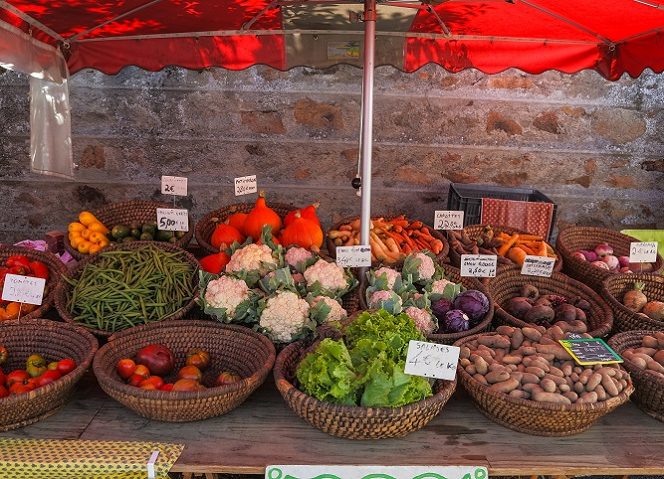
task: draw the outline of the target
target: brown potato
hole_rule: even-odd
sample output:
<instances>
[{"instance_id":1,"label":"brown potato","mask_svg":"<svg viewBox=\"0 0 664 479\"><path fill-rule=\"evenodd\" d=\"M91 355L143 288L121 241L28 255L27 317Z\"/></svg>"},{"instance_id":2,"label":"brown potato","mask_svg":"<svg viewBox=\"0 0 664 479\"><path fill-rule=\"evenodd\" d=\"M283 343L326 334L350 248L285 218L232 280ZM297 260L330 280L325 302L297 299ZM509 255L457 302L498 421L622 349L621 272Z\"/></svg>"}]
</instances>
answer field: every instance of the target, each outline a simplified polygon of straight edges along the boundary
<instances>
[{"instance_id":1,"label":"brown potato","mask_svg":"<svg viewBox=\"0 0 664 479\"><path fill-rule=\"evenodd\" d=\"M505 380L493 384L487 389L493 392L497 392L506 393L506 394L515 389L519 386L519 382L516 379L507 377L509 378Z\"/></svg>"},{"instance_id":2,"label":"brown potato","mask_svg":"<svg viewBox=\"0 0 664 479\"><path fill-rule=\"evenodd\" d=\"M506 371L490 371L485 376L488 383L493 384L503 382L510 378L510 374Z\"/></svg>"},{"instance_id":3,"label":"brown potato","mask_svg":"<svg viewBox=\"0 0 664 479\"><path fill-rule=\"evenodd\" d=\"M538 330L532 327L525 327L521 329L521 330L525 338L538 343L542 336L542 333Z\"/></svg>"},{"instance_id":4,"label":"brown potato","mask_svg":"<svg viewBox=\"0 0 664 479\"><path fill-rule=\"evenodd\" d=\"M649 335L645 335L642 340L642 346L645 347L657 349L659 346L657 338Z\"/></svg>"},{"instance_id":5,"label":"brown potato","mask_svg":"<svg viewBox=\"0 0 664 479\"><path fill-rule=\"evenodd\" d=\"M540 385L545 392L547 392L552 393L556 391L557 387L556 383L550 379L546 378L545 378L540 381Z\"/></svg>"},{"instance_id":6,"label":"brown potato","mask_svg":"<svg viewBox=\"0 0 664 479\"><path fill-rule=\"evenodd\" d=\"M604 376L598 372L594 372L590 377L587 382L585 386L585 388L587 392L594 391L597 386L602 382L602 378Z\"/></svg>"},{"instance_id":7,"label":"brown potato","mask_svg":"<svg viewBox=\"0 0 664 479\"><path fill-rule=\"evenodd\" d=\"M586 403L590 404L592 403L596 403L598 399L597 394L597 393L593 391L591 392L586 392L582 394L581 395L577 402L580 403Z\"/></svg>"},{"instance_id":8,"label":"brown potato","mask_svg":"<svg viewBox=\"0 0 664 479\"><path fill-rule=\"evenodd\" d=\"M547 392L536 392L531 396L535 401L544 402L549 402L561 404L571 404L571 400L562 395L557 393Z\"/></svg>"},{"instance_id":9,"label":"brown potato","mask_svg":"<svg viewBox=\"0 0 664 479\"><path fill-rule=\"evenodd\" d=\"M515 329L512 334L511 339L511 346L512 350L516 350L517 349L522 345L524 338L523 334L521 330L522 329Z\"/></svg>"},{"instance_id":10,"label":"brown potato","mask_svg":"<svg viewBox=\"0 0 664 479\"><path fill-rule=\"evenodd\" d=\"M509 337L502 335L488 335L484 336L480 336L478 339L478 344L493 348L510 348L511 344Z\"/></svg>"}]
</instances>

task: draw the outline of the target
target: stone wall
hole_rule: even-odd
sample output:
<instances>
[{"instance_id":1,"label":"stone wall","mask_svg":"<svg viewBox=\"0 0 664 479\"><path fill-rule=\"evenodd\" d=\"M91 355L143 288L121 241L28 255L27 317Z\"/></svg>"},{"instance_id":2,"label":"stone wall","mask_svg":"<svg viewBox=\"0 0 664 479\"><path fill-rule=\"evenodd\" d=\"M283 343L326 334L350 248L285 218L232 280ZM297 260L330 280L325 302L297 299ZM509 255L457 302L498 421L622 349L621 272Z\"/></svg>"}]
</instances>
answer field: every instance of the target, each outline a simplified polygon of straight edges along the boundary
<instances>
[{"instance_id":1,"label":"stone wall","mask_svg":"<svg viewBox=\"0 0 664 479\"><path fill-rule=\"evenodd\" d=\"M299 68L284 73L258 66L242 72L216 70L196 72L173 68L154 73L128 67L115 77L87 70L72 77L71 90L74 156L78 167L73 183L29 172L29 105L27 77L0 69L0 191L3 206L0 218L0 242L39 236L45 231L63 228L82 209L96 209L105 203L130 198L159 198L159 177L163 174L188 176L190 196L180 201L197 218L218 207L234 202L232 178L256 173L270 200L301 204L320 199L322 220L328 225L342 217L359 213L360 203L349 183L357 170L361 70L349 66L321 71ZM431 221L434 209L445 208L449 182L478 183L538 188L558 203L558 227L573 223L599 225L618 229L630 227L664 227L664 84L661 75L646 73L639 78L608 82L592 71L571 76L552 72L536 76L510 71L491 77L472 70L454 75L431 65L409 75L385 66L377 69L375 102L374 213L402 212Z\"/></svg>"}]
</instances>

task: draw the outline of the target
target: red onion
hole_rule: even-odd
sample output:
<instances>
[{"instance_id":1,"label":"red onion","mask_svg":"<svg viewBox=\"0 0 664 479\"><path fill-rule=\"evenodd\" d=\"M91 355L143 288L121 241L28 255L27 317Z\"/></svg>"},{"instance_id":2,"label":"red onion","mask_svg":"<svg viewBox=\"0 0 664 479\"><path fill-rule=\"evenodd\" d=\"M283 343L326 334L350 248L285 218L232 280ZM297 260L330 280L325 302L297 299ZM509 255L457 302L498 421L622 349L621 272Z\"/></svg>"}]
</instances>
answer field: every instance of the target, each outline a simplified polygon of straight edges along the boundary
<instances>
[{"instance_id":1,"label":"red onion","mask_svg":"<svg viewBox=\"0 0 664 479\"><path fill-rule=\"evenodd\" d=\"M591 262L591 265L594 266L608 270L610 270L610 268L608 264L600 260L599 260Z\"/></svg>"},{"instance_id":2,"label":"red onion","mask_svg":"<svg viewBox=\"0 0 664 479\"><path fill-rule=\"evenodd\" d=\"M617 270L620 266L619 260L616 256L609 254L602 258L602 261L606 263L609 267L610 270Z\"/></svg>"},{"instance_id":3,"label":"red onion","mask_svg":"<svg viewBox=\"0 0 664 479\"><path fill-rule=\"evenodd\" d=\"M587 261L586 257L583 252L579 251L576 252L572 254L573 257L578 259L582 261Z\"/></svg>"},{"instance_id":4,"label":"red onion","mask_svg":"<svg viewBox=\"0 0 664 479\"><path fill-rule=\"evenodd\" d=\"M584 254L585 257L587 261L592 262L597 260L598 259L598 255L593 251L587 250L581 250L581 253Z\"/></svg>"},{"instance_id":5,"label":"red onion","mask_svg":"<svg viewBox=\"0 0 664 479\"><path fill-rule=\"evenodd\" d=\"M625 267L621 267L619 270L620 273L633 273L633 271L628 267L630 266L623 266Z\"/></svg>"},{"instance_id":6,"label":"red onion","mask_svg":"<svg viewBox=\"0 0 664 479\"><path fill-rule=\"evenodd\" d=\"M618 258L620 266L621 267L628 267L630 262L628 256L619 256Z\"/></svg>"},{"instance_id":7,"label":"red onion","mask_svg":"<svg viewBox=\"0 0 664 479\"><path fill-rule=\"evenodd\" d=\"M599 257L603 257L607 255L613 255L613 249L607 242L599 244L595 247L595 252Z\"/></svg>"}]
</instances>

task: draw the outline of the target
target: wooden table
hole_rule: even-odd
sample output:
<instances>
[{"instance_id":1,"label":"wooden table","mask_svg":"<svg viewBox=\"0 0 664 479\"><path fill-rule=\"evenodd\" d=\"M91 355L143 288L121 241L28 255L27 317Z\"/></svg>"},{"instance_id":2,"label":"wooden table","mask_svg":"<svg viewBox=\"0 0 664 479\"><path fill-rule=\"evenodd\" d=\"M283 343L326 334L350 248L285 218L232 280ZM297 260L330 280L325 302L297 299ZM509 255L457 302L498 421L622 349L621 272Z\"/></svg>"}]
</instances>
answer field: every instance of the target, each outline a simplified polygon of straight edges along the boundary
<instances>
[{"instance_id":1,"label":"wooden table","mask_svg":"<svg viewBox=\"0 0 664 479\"><path fill-rule=\"evenodd\" d=\"M284 403L270 379L239 408L224 416L194 423L161 423L142 418L105 395L92 376L86 376L71 401L55 415L34 425L0 435L2 437L44 439L152 440L187 444L173 468L174 472L263 474L266 466L273 464L475 465L488 467L490 475L615 475L664 474L664 424L651 418L630 403L604 417L587 432L571 437L549 438L522 434L495 424L480 413L462 391L458 390L439 416L423 429L404 438L375 441L355 441L336 438L314 429L294 414Z\"/></svg>"}]
</instances>

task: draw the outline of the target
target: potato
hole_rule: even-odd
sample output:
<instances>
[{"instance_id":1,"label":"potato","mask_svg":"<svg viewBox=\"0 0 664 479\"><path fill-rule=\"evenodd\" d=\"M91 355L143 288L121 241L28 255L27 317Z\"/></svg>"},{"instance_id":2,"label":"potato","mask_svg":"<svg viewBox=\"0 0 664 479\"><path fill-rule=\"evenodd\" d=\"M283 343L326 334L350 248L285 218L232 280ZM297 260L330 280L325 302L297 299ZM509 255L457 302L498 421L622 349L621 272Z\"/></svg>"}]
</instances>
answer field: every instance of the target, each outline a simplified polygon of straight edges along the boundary
<instances>
[{"instance_id":1,"label":"potato","mask_svg":"<svg viewBox=\"0 0 664 479\"><path fill-rule=\"evenodd\" d=\"M510 377L514 378L515 379L521 383L524 373L517 371L515 371L510 373Z\"/></svg>"},{"instance_id":2,"label":"potato","mask_svg":"<svg viewBox=\"0 0 664 479\"><path fill-rule=\"evenodd\" d=\"M494 392L506 393L506 394L515 389L519 386L519 382L516 379L508 377L506 380L492 384L487 390Z\"/></svg>"},{"instance_id":3,"label":"potato","mask_svg":"<svg viewBox=\"0 0 664 479\"><path fill-rule=\"evenodd\" d=\"M585 389L587 392L594 391L597 386L602 382L602 374L598 372L594 372L590 377L587 382L585 386Z\"/></svg>"},{"instance_id":4,"label":"potato","mask_svg":"<svg viewBox=\"0 0 664 479\"><path fill-rule=\"evenodd\" d=\"M571 363L567 362L561 366L561 370L562 370L564 376L569 376L572 374L573 370L573 366Z\"/></svg>"},{"instance_id":5,"label":"potato","mask_svg":"<svg viewBox=\"0 0 664 479\"><path fill-rule=\"evenodd\" d=\"M664 349L664 332L655 332L654 335L658 343L658 348L660 349Z\"/></svg>"},{"instance_id":6,"label":"potato","mask_svg":"<svg viewBox=\"0 0 664 479\"><path fill-rule=\"evenodd\" d=\"M658 350L654 348L645 347L635 348L634 353L636 353L645 354L649 356L653 357Z\"/></svg>"},{"instance_id":7,"label":"potato","mask_svg":"<svg viewBox=\"0 0 664 479\"><path fill-rule=\"evenodd\" d=\"M506 325L501 325L496 328L496 332L502 335L510 336L511 337L516 329L514 327Z\"/></svg>"},{"instance_id":8,"label":"potato","mask_svg":"<svg viewBox=\"0 0 664 479\"><path fill-rule=\"evenodd\" d=\"M493 348L503 348L508 349L511 345L510 338L506 336L502 335L494 335L488 336L480 336L478 339L478 344Z\"/></svg>"},{"instance_id":9,"label":"potato","mask_svg":"<svg viewBox=\"0 0 664 479\"><path fill-rule=\"evenodd\" d=\"M512 350L516 350L517 349L522 345L524 338L523 334L521 330L522 329L516 329L512 332L510 343L511 341L511 346Z\"/></svg>"},{"instance_id":10,"label":"potato","mask_svg":"<svg viewBox=\"0 0 664 479\"><path fill-rule=\"evenodd\" d=\"M521 330L525 338L538 343L542 336L542 333L538 330L532 327L525 327L521 329Z\"/></svg>"},{"instance_id":11,"label":"potato","mask_svg":"<svg viewBox=\"0 0 664 479\"><path fill-rule=\"evenodd\" d=\"M557 393L547 392L536 392L531 396L535 401L544 402L549 402L561 404L566 404L568 405L572 403L568 398L562 395Z\"/></svg>"},{"instance_id":12,"label":"potato","mask_svg":"<svg viewBox=\"0 0 664 479\"><path fill-rule=\"evenodd\" d=\"M576 392L572 391L568 391L563 393L563 396L568 398L572 403L576 402L578 399L578 395Z\"/></svg>"},{"instance_id":13,"label":"potato","mask_svg":"<svg viewBox=\"0 0 664 479\"><path fill-rule=\"evenodd\" d=\"M598 399L600 401L605 401L608 397L608 396L605 390L601 384L595 388L595 392L597 393Z\"/></svg>"},{"instance_id":14,"label":"potato","mask_svg":"<svg viewBox=\"0 0 664 479\"><path fill-rule=\"evenodd\" d=\"M552 393L556 391L557 387L556 383L550 379L546 378L545 378L540 381L540 385L545 392L547 392Z\"/></svg>"},{"instance_id":15,"label":"potato","mask_svg":"<svg viewBox=\"0 0 664 479\"><path fill-rule=\"evenodd\" d=\"M477 372L476 367L472 364L469 365L465 367L465 369L468 374L472 376L472 375L477 374Z\"/></svg>"},{"instance_id":16,"label":"potato","mask_svg":"<svg viewBox=\"0 0 664 479\"><path fill-rule=\"evenodd\" d=\"M576 393L581 394L585 392L585 384L584 384L579 381L574 383L573 389Z\"/></svg>"},{"instance_id":17,"label":"potato","mask_svg":"<svg viewBox=\"0 0 664 479\"><path fill-rule=\"evenodd\" d=\"M647 364L647 369L656 372L664 374L664 366L663 366L659 363L653 359L651 359Z\"/></svg>"},{"instance_id":18,"label":"potato","mask_svg":"<svg viewBox=\"0 0 664 479\"><path fill-rule=\"evenodd\" d=\"M645 335L642 340L642 346L644 347L658 349L659 347L658 341L657 338L649 335Z\"/></svg>"},{"instance_id":19,"label":"potato","mask_svg":"<svg viewBox=\"0 0 664 479\"><path fill-rule=\"evenodd\" d=\"M563 339L565 339L565 334L563 330L558 326L554 324L547 332L547 333L553 340L557 341Z\"/></svg>"},{"instance_id":20,"label":"potato","mask_svg":"<svg viewBox=\"0 0 664 479\"><path fill-rule=\"evenodd\" d=\"M544 392L542 388L537 384L531 383L527 383L529 384L525 384L520 388L523 390L528 392L532 395L536 393L537 392Z\"/></svg>"},{"instance_id":21,"label":"potato","mask_svg":"<svg viewBox=\"0 0 664 479\"><path fill-rule=\"evenodd\" d=\"M460 352L459 357L462 359L466 359L470 358L471 350L466 346L461 346L460 348Z\"/></svg>"},{"instance_id":22,"label":"potato","mask_svg":"<svg viewBox=\"0 0 664 479\"><path fill-rule=\"evenodd\" d=\"M653 355L653 359L659 363L660 364L664 366L664 348L663 350L659 350Z\"/></svg>"},{"instance_id":23,"label":"potato","mask_svg":"<svg viewBox=\"0 0 664 479\"><path fill-rule=\"evenodd\" d=\"M489 384L484 376L480 374L475 374L471 377L487 387Z\"/></svg>"},{"instance_id":24,"label":"potato","mask_svg":"<svg viewBox=\"0 0 664 479\"><path fill-rule=\"evenodd\" d=\"M558 389L559 389L561 393L563 393L571 391L571 387L566 383L558 385Z\"/></svg>"},{"instance_id":25,"label":"potato","mask_svg":"<svg viewBox=\"0 0 664 479\"><path fill-rule=\"evenodd\" d=\"M525 399L527 398L528 394L527 392L519 389L515 389L511 391L507 394L511 397Z\"/></svg>"},{"instance_id":26,"label":"potato","mask_svg":"<svg viewBox=\"0 0 664 479\"><path fill-rule=\"evenodd\" d=\"M489 365L488 370L491 371L504 371L506 370L506 366L505 365L498 362L494 362L490 364Z\"/></svg>"},{"instance_id":27,"label":"potato","mask_svg":"<svg viewBox=\"0 0 664 479\"><path fill-rule=\"evenodd\" d=\"M593 391L591 392L586 392L582 394L581 395L577 402L578 403L585 403L589 404L596 403L598 399L597 394L597 393Z\"/></svg>"},{"instance_id":28,"label":"potato","mask_svg":"<svg viewBox=\"0 0 664 479\"><path fill-rule=\"evenodd\" d=\"M503 382L510 378L510 374L506 371L490 371L485 376L488 383L493 384Z\"/></svg>"},{"instance_id":29,"label":"potato","mask_svg":"<svg viewBox=\"0 0 664 479\"><path fill-rule=\"evenodd\" d=\"M632 357L631 358L627 358L630 362L632 364L638 368L643 370L647 369L647 361L639 357L638 358Z\"/></svg>"},{"instance_id":30,"label":"potato","mask_svg":"<svg viewBox=\"0 0 664 479\"><path fill-rule=\"evenodd\" d=\"M521 355L517 354L507 354L509 355L505 355L502 359L503 363L508 364L516 365L521 363L523 359Z\"/></svg>"},{"instance_id":31,"label":"potato","mask_svg":"<svg viewBox=\"0 0 664 479\"><path fill-rule=\"evenodd\" d=\"M558 377L549 373L547 374L546 374L542 380L542 381L546 379L550 381L551 381L558 386L563 385L561 384L566 384L566 380L562 377Z\"/></svg>"},{"instance_id":32,"label":"potato","mask_svg":"<svg viewBox=\"0 0 664 479\"><path fill-rule=\"evenodd\" d=\"M603 388L604 388L608 395L616 397L619 393L617 386L612 377L607 374L603 374L601 384Z\"/></svg>"},{"instance_id":33,"label":"potato","mask_svg":"<svg viewBox=\"0 0 664 479\"><path fill-rule=\"evenodd\" d=\"M555 359L562 360L568 360L572 358L566 350L561 346L557 344L539 344L535 346L539 354L552 354Z\"/></svg>"},{"instance_id":34,"label":"potato","mask_svg":"<svg viewBox=\"0 0 664 479\"><path fill-rule=\"evenodd\" d=\"M484 375L488 372L488 363L482 356L478 355L471 355L471 361L473 361L474 367L477 373Z\"/></svg>"},{"instance_id":35,"label":"potato","mask_svg":"<svg viewBox=\"0 0 664 479\"><path fill-rule=\"evenodd\" d=\"M531 373L523 372L521 378L521 382L522 384L526 384L530 383L537 384L539 383L540 379L537 375Z\"/></svg>"},{"instance_id":36,"label":"potato","mask_svg":"<svg viewBox=\"0 0 664 479\"><path fill-rule=\"evenodd\" d=\"M520 354L523 356L529 356L537 354L537 351L535 347L531 346L522 346L517 350L515 352Z\"/></svg>"}]
</instances>

